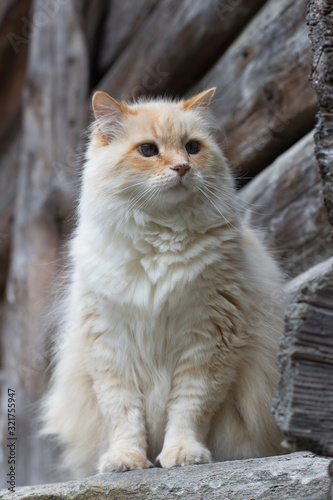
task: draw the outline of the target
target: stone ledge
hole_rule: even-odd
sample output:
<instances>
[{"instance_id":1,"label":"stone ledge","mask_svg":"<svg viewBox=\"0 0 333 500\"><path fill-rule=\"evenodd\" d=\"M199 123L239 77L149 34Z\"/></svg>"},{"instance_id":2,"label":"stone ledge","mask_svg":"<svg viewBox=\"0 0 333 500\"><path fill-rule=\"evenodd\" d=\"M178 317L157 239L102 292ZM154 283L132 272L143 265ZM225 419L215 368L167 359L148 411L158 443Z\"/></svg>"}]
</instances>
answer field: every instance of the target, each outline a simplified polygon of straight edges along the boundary
<instances>
[{"instance_id":1,"label":"stone ledge","mask_svg":"<svg viewBox=\"0 0 333 500\"><path fill-rule=\"evenodd\" d=\"M15 498L27 500L33 499L54 500L91 500L95 499L122 500L128 499L141 500L205 499L212 500L278 500L283 499L294 500L299 499L326 500L329 488L328 465L331 459L303 452L292 453L292 454L274 457L233 461L176 468L168 470L157 468L119 473L102 474L75 481L37 486L17 488L15 494L2 489L0 498L6 500Z\"/></svg>"}]
</instances>

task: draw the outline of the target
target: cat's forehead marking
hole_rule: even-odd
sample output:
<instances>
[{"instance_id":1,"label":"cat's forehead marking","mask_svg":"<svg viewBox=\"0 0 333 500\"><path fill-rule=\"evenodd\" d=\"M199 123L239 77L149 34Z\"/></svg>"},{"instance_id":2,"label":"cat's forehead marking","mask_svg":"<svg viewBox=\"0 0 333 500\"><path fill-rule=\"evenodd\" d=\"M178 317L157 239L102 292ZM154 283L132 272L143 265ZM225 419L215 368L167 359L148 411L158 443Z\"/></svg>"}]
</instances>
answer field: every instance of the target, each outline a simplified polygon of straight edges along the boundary
<instances>
[{"instance_id":1,"label":"cat's forehead marking","mask_svg":"<svg viewBox=\"0 0 333 500\"><path fill-rule=\"evenodd\" d=\"M179 138L188 134L193 133L193 130L196 128L189 116L178 104L174 103L163 104L151 106L149 102L148 105L143 105L137 109L137 114L134 119L137 133L156 140L163 139L173 143L179 142ZM136 127L139 123L139 128Z\"/></svg>"}]
</instances>

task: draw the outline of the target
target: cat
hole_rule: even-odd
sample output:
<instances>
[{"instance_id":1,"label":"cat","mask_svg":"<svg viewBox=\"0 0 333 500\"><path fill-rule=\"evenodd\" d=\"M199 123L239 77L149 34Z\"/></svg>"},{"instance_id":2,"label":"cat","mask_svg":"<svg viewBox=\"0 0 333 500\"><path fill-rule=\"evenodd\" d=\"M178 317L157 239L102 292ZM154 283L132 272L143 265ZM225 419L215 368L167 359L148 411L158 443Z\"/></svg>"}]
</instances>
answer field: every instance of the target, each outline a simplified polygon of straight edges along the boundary
<instances>
[{"instance_id":1,"label":"cat","mask_svg":"<svg viewBox=\"0 0 333 500\"><path fill-rule=\"evenodd\" d=\"M70 248L72 266L70 283L61 313L64 317L56 345L54 374L43 407L44 434L56 434L65 449L64 463L75 476L152 467L154 463L165 468L223 460L265 456L280 453L281 434L271 415L271 402L278 380L276 361L284 314L282 274L256 232L247 226L227 163L215 136L215 124L208 108L215 89L209 89L187 100L143 99L131 104L117 101L99 90L93 96L94 121L82 176L77 225Z\"/></svg>"}]
</instances>

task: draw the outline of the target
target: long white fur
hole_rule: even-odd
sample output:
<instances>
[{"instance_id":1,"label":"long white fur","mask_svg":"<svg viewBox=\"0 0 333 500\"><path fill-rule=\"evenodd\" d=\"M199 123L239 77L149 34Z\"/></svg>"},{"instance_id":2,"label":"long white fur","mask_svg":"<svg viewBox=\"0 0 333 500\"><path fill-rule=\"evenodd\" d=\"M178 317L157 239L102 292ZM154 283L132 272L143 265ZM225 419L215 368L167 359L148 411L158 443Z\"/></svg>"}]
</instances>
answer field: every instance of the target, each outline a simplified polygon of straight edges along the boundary
<instances>
[{"instance_id":1,"label":"long white fur","mask_svg":"<svg viewBox=\"0 0 333 500\"><path fill-rule=\"evenodd\" d=\"M229 459L260 456L278 453L281 436L271 416L270 405L277 382L276 354L283 323L282 278L279 270L258 236L246 226L237 207L237 195L225 160L211 133L211 121L204 105L160 100L135 104L122 108L102 96L103 103L94 105L98 121L93 131L84 169L77 228L71 244L72 273L56 349L56 364L50 390L44 402L44 432L57 435L65 450L63 463L79 476L100 472L148 467L158 458L162 467ZM173 160L170 166L187 161L191 167L179 188L179 175L166 165L160 172L136 168L132 156L126 161L129 144L154 141ZM203 152L190 159L182 144L193 137L204 145ZM101 135L109 140L101 146L99 142Z\"/></svg>"}]
</instances>

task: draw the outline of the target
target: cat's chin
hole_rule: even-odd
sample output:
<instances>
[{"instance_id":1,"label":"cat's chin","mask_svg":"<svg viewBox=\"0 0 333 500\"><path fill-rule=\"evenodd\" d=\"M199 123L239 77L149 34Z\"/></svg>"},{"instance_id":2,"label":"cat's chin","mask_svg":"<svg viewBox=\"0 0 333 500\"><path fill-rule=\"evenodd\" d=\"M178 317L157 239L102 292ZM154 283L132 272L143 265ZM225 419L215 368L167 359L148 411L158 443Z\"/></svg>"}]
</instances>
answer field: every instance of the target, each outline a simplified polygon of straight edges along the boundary
<instances>
[{"instance_id":1,"label":"cat's chin","mask_svg":"<svg viewBox=\"0 0 333 500\"><path fill-rule=\"evenodd\" d=\"M170 187L168 187L163 193L163 201L165 200L171 203L177 203L181 201L185 201L190 195L191 191L188 187L181 183L178 184L174 186Z\"/></svg>"}]
</instances>

